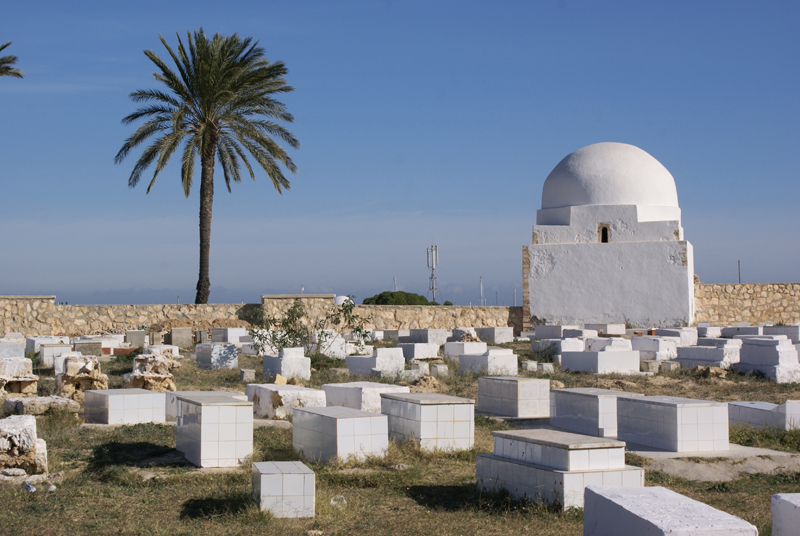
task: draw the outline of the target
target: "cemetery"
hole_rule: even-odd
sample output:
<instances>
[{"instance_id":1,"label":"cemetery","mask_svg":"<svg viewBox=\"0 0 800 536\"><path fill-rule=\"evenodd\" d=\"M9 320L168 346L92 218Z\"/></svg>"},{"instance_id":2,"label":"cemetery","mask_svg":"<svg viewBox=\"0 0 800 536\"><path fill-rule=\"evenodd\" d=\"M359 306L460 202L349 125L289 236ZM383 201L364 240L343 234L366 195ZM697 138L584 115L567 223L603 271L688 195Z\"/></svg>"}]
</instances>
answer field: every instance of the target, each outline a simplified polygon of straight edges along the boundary
<instances>
[{"instance_id":1,"label":"cemetery","mask_svg":"<svg viewBox=\"0 0 800 536\"><path fill-rule=\"evenodd\" d=\"M383 534L796 534L800 497L800 284L735 287L702 284L694 278L692 245L685 239L674 181L664 167L644 151L626 144L602 143L582 148L564 158L547 177L530 244L523 247L523 306L354 305L347 297L328 295L264 295L260 304L67 306L47 296L0 296L0 499L10 512L2 528L12 534L68 533ZM739 295L751 296L748 316L734 306Z\"/></svg>"}]
</instances>

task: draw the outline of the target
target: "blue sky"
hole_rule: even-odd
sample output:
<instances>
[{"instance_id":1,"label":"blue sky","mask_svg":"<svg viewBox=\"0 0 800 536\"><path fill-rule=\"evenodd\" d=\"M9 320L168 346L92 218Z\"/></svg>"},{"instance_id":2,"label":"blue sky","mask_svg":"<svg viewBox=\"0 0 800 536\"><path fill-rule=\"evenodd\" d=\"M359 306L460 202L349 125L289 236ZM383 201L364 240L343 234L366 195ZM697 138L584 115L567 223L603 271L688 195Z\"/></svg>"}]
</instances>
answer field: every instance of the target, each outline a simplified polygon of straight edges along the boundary
<instances>
[{"instance_id":1,"label":"blue sky","mask_svg":"<svg viewBox=\"0 0 800 536\"><path fill-rule=\"evenodd\" d=\"M3 54L17 54L25 79L0 78L0 251L0 294L52 294L69 303L193 303L198 261L198 188L187 199L182 195L177 160L167 167L148 196L145 183L130 190L126 181L137 155L117 166L112 159L133 128L119 122L136 107L127 97L132 90L156 86L144 48L165 56L158 34L170 41L201 26L209 33L237 33L259 39L270 60L284 60L295 92L282 98L297 120L290 128L303 145L291 154L299 169L290 191L278 196L263 173L234 186L231 195L217 182L212 229L210 302L254 302L263 293L324 292L365 297L390 288L395 275L400 289L424 294L427 289L426 246L439 245L439 297L461 304L477 303L481 275L489 302L511 305L514 285L521 304L521 247L529 242L546 175L566 154L591 143L616 140L641 147L663 163L676 179L686 237L694 244L696 273L706 282L736 282L739 259L744 282L800 281L800 211L800 32L800 2L640 2L297 1L199 2L17 2L3 6L0 42L14 42Z\"/></svg>"}]
</instances>

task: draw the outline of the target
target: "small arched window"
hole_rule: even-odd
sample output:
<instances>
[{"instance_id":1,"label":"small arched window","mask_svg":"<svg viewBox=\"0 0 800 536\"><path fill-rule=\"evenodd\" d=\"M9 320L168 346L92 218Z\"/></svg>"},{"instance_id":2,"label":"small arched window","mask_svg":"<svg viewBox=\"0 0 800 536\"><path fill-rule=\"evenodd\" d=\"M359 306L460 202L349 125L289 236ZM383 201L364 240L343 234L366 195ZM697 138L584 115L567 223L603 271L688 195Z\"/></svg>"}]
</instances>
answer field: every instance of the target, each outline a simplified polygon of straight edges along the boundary
<instances>
[{"instance_id":1,"label":"small arched window","mask_svg":"<svg viewBox=\"0 0 800 536\"><path fill-rule=\"evenodd\" d=\"M610 243L610 224L606 223L598 223L598 243Z\"/></svg>"},{"instance_id":2,"label":"small arched window","mask_svg":"<svg viewBox=\"0 0 800 536\"><path fill-rule=\"evenodd\" d=\"M607 227L603 227L601 233L601 243L608 243L609 241L608 233L608 229Z\"/></svg>"}]
</instances>

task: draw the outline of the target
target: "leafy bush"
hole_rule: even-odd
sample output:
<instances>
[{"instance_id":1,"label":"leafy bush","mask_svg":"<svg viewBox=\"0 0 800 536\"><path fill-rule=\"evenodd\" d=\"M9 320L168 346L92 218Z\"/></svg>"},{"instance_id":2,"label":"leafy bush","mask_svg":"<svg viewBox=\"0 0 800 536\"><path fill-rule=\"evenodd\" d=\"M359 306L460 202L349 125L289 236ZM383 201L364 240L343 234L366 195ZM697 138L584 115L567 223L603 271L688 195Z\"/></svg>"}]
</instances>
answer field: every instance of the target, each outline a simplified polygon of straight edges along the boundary
<instances>
[{"instance_id":1,"label":"leafy bush","mask_svg":"<svg viewBox=\"0 0 800 536\"><path fill-rule=\"evenodd\" d=\"M430 305L430 303L425 296L414 293L409 293L402 291L386 291L374 296L363 299L363 304L368 305Z\"/></svg>"}]
</instances>

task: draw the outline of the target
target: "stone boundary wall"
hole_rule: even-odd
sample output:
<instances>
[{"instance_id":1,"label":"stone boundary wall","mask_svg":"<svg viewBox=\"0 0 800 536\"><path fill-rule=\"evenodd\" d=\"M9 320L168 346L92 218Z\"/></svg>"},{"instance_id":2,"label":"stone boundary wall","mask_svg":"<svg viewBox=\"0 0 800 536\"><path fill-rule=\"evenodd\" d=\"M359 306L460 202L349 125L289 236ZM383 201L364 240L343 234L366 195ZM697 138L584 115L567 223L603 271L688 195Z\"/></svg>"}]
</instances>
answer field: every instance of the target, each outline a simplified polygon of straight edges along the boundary
<instances>
[{"instance_id":1,"label":"stone boundary wall","mask_svg":"<svg viewBox=\"0 0 800 536\"><path fill-rule=\"evenodd\" d=\"M73 335L117 331L161 324L235 326L242 325L240 315L259 304L211 304L205 305L183 304L161 304L63 305L55 304L55 296L0 296L0 336L9 332L21 332L24 336L41 335ZM451 328L464 326L481 327L497 327L512 326L518 335L522 325L522 307L420 306L385 306L357 305L356 313L371 320L366 327L378 329ZM276 295L262 297L261 305L268 315L278 316L290 307L296 298L301 299L309 313L314 316L326 314L333 302L333 295Z\"/></svg>"},{"instance_id":2,"label":"stone boundary wall","mask_svg":"<svg viewBox=\"0 0 800 536\"><path fill-rule=\"evenodd\" d=\"M748 322L755 325L761 322L774 322L795 323L800 322L800 283L758 283L736 284L709 284L695 281L695 305L697 322L708 322L714 325L723 325L741 322Z\"/></svg>"}]
</instances>

